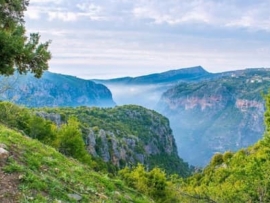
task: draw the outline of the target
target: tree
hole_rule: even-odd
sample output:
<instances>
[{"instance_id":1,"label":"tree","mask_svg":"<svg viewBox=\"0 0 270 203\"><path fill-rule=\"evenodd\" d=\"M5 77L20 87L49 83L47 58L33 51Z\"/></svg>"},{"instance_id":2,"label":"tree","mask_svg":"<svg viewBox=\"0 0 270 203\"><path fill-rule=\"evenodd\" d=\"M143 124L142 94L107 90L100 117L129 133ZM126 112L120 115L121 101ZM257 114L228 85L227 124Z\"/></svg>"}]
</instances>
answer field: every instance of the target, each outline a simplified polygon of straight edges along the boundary
<instances>
[{"instance_id":1,"label":"tree","mask_svg":"<svg viewBox=\"0 0 270 203\"><path fill-rule=\"evenodd\" d=\"M48 70L48 61L51 57L48 47L50 43L50 41L44 43L40 43L40 35L37 33L31 33L29 38L25 36L26 30L24 24L24 14L29 4L29 0L0 0L0 66L0 75L13 75L14 71L16 70L21 74L29 72L33 73L35 77L40 78L44 70Z\"/></svg>"},{"instance_id":2,"label":"tree","mask_svg":"<svg viewBox=\"0 0 270 203\"><path fill-rule=\"evenodd\" d=\"M83 140L81 131L79 125L79 123L76 118L72 117L68 119L67 123L62 125L58 132L59 140L59 145L58 147L60 152L65 155L68 156L75 158L82 162L86 163L91 164L91 158L87 151L85 147L85 144Z\"/></svg>"}]
</instances>

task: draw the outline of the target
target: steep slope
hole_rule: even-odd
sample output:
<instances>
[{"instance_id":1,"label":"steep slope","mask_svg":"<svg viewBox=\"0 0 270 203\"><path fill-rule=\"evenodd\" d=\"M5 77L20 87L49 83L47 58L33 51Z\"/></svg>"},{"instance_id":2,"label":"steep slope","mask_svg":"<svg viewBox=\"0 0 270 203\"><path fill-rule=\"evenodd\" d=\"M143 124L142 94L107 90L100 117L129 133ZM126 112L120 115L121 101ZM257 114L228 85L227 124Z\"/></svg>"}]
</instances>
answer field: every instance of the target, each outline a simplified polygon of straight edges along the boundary
<instances>
[{"instance_id":1,"label":"steep slope","mask_svg":"<svg viewBox=\"0 0 270 203\"><path fill-rule=\"evenodd\" d=\"M216 152L223 152L227 150L236 150L243 147L246 147L260 139L264 129L263 121L264 103L261 92L267 92L270 86L270 73L269 69L247 69L247 70L231 72L229 77L226 75L223 77L196 83L182 83L164 93L160 102L158 111L162 113L170 119L179 151L180 156L193 165L204 166Z\"/></svg>"},{"instance_id":2,"label":"steep slope","mask_svg":"<svg viewBox=\"0 0 270 203\"><path fill-rule=\"evenodd\" d=\"M72 116L76 116L82 125L82 130L84 133L84 138L89 152L96 158L100 158L106 162L112 163L116 166L120 168L127 166L133 166L137 163L142 163L150 169L157 166L166 170L168 174L176 173L186 177L190 172L188 165L181 160L178 156L177 150L168 119L159 114L154 111L149 110L142 107L130 105L111 108L89 108L85 107L69 108L58 108L54 109L50 108L40 109L36 109L37 114L45 118L50 119L56 123L63 122L68 118Z\"/></svg>"},{"instance_id":3,"label":"steep slope","mask_svg":"<svg viewBox=\"0 0 270 203\"><path fill-rule=\"evenodd\" d=\"M181 196L181 202L214 202L226 203L229 202L270 202L270 155L270 96L269 94L264 97L266 102L265 123L266 129L263 138L253 145L245 149L242 149L234 153L228 151L224 154L216 153L209 164L202 171L195 174L191 177L181 182L179 193Z\"/></svg>"},{"instance_id":4,"label":"steep slope","mask_svg":"<svg viewBox=\"0 0 270 203\"><path fill-rule=\"evenodd\" d=\"M112 98L112 95L109 89L103 85L94 83L94 82L77 78L76 77L58 74L47 72L45 72L42 77L43 78L38 79L34 78L31 74L25 75L16 75L10 78L0 77L0 82L1 86L0 93L0 99L4 100L8 100L14 102L18 104L22 104L26 106L36 107L47 106L83 106L81 105L90 106L101 106L103 107L114 106L115 104Z\"/></svg>"},{"instance_id":5,"label":"steep slope","mask_svg":"<svg viewBox=\"0 0 270 203\"><path fill-rule=\"evenodd\" d=\"M50 202L83 202L87 203L92 202L106 202L110 203L117 202L133 202L142 203L151 201L137 192L127 187L121 180L109 178L107 174L97 173L90 168L73 159L69 159L62 155L52 148L12 130L0 125L0 175L1 180L0 195L0 202L37 202L41 203Z\"/></svg>"},{"instance_id":6,"label":"steep slope","mask_svg":"<svg viewBox=\"0 0 270 203\"><path fill-rule=\"evenodd\" d=\"M246 149L243 149L235 153L227 152L223 154L217 154L214 156L209 164L202 172L198 173L184 181L180 188L179 194L184 194L181 202L197 202L201 203L216 202L222 203L233 202L270 202L269 184L270 186L269 178L270 170L269 141L264 140Z\"/></svg>"}]
</instances>

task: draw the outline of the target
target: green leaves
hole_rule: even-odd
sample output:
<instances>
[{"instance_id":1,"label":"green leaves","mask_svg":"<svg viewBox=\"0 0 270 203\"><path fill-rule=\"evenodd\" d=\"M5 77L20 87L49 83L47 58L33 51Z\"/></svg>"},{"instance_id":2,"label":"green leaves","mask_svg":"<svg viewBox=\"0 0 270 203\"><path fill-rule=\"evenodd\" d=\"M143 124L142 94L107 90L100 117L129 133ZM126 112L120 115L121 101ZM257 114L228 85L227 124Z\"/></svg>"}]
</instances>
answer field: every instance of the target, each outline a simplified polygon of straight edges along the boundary
<instances>
[{"instance_id":1,"label":"green leaves","mask_svg":"<svg viewBox=\"0 0 270 203\"><path fill-rule=\"evenodd\" d=\"M85 147L85 144L83 140L82 134L80 130L79 123L76 118L72 117L71 117L66 124L63 124L57 133L57 139L58 145L57 147L60 152L65 155L68 156L72 157L82 162L87 164L91 164L91 157L88 153Z\"/></svg>"},{"instance_id":2,"label":"green leaves","mask_svg":"<svg viewBox=\"0 0 270 203\"><path fill-rule=\"evenodd\" d=\"M29 39L25 35L25 28L23 24L23 13L26 9L30 1L22 0L0 0L0 59L1 57L0 66L0 75L12 75L16 69L20 74L29 72L33 73L35 77L40 78L44 70L48 70L48 62L51 58L51 55L48 49L50 41L43 43L39 43L40 35L37 33L31 33Z\"/></svg>"},{"instance_id":3,"label":"green leaves","mask_svg":"<svg viewBox=\"0 0 270 203\"><path fill-rule=\"evenodd\" d=\"M150 171L149 172L145 170L144 166L142 164L138 164L135 168L131 169L125 168L123 170L119 171L119 175L125 180L128 185L141 192L149 196L155 200L157 202L166 202L166 201L170 202L172 188L169 188L170 184L166 177L166 173L160 169L158 168L154 168Z\"/></svg>"}]
</instances>

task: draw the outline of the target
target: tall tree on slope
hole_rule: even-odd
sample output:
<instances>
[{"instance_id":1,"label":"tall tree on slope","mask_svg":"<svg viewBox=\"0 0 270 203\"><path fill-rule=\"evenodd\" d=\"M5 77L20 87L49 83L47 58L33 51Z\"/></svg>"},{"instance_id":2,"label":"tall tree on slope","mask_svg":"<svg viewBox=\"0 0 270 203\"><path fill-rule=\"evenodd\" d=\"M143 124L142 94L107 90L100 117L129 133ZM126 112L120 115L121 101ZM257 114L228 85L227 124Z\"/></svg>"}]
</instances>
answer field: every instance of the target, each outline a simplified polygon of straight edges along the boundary
<instances>
[{"instance_id":1,"label":"tall tree on slope","mask_svg":"<svg viewBox=\"0 0 270 203\"><path fill-rule=\"evenodd\" d=\"M29 4L29 0L0 0L0 75L12 75L16 69L20 74L29 72L33 73L36 78L41 77L43 72L48 69L48 61L51 57L48 47L50 42L40 43L40 35L37 33L31 33L29 38L25 36L26 30L24 24L24 14Z\"/></svg>"}]
</instances>

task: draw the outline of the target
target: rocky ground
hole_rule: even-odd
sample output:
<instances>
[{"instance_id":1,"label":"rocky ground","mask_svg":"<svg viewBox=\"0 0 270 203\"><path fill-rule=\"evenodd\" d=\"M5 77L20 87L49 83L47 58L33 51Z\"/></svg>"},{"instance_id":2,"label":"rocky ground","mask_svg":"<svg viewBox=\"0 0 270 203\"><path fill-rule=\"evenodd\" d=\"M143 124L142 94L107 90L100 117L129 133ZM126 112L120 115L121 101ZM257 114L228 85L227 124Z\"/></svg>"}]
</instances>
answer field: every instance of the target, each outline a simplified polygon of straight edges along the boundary
<instances>
[{"instance_id":1,"label":"rocky ground","mask_svg":"<svg viewBox=\"0 0 270 203\"><path fill-rule=\"evenodd\" d=\"M10 154L5 148L5 145L1 144L0 145L0 202L3 203L14 203L18 202L18 197L19 193L18 190L19 178L19 174L15 173L9 174L4 172L3 167L4 169L5 165L7 159Z\"/></svg>"}]
</instances>

